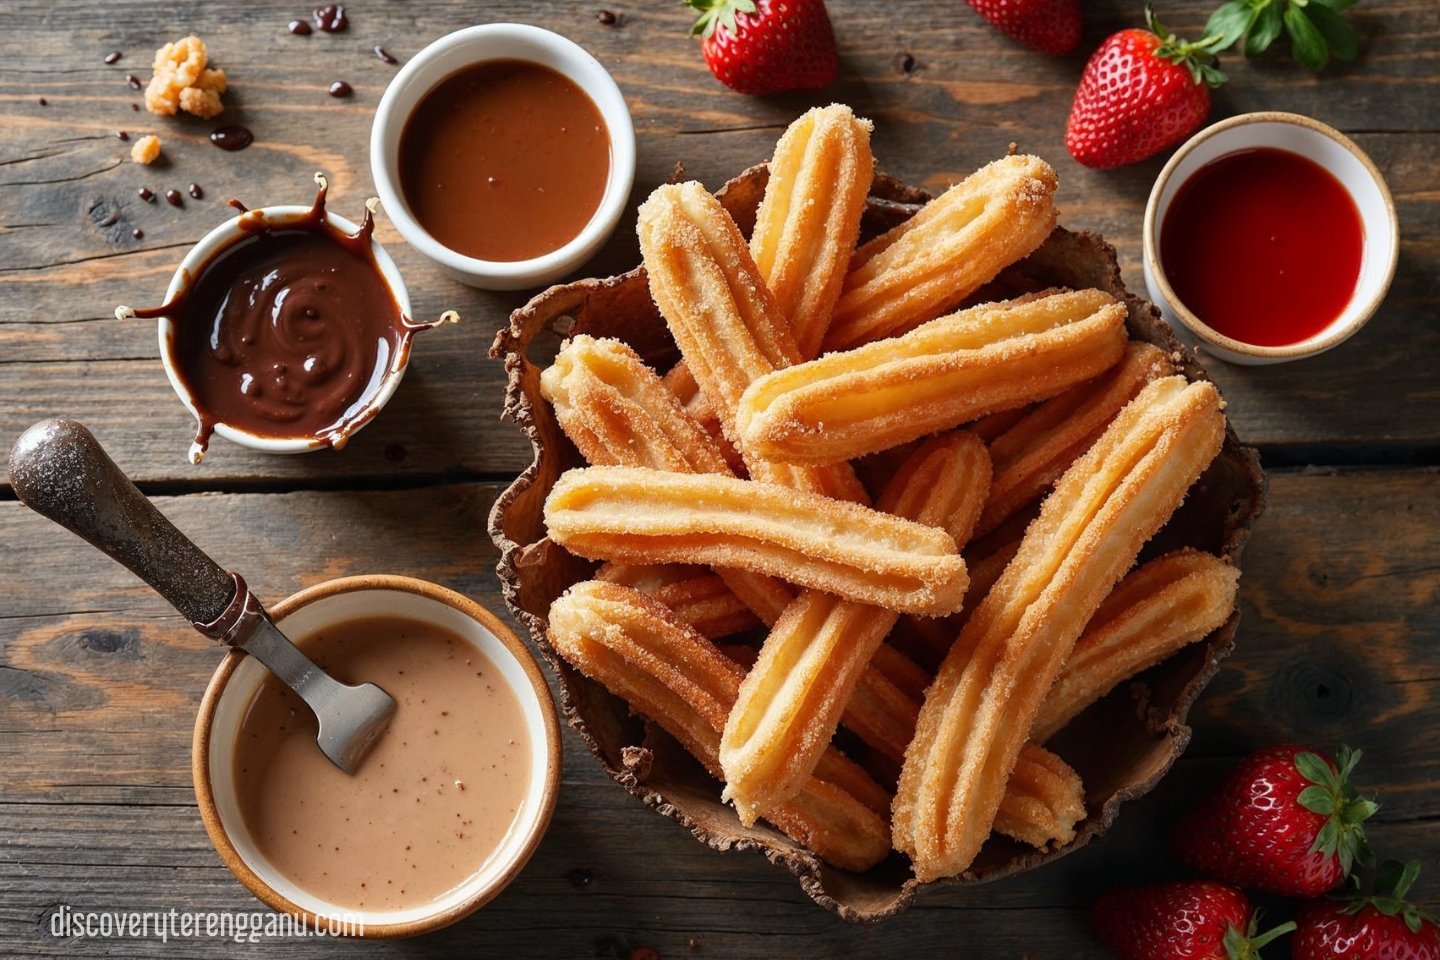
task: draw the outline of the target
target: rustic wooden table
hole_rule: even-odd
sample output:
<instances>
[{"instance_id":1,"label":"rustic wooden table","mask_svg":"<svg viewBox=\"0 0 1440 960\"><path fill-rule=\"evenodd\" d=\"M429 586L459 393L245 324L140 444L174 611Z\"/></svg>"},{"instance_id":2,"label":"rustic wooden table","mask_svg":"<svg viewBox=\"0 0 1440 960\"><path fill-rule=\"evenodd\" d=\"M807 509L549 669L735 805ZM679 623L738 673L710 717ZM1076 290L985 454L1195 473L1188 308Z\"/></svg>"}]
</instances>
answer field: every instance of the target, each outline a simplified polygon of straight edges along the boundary
<instances>
[{"instance_id":1,"label":"rustic wooden table","mask_svg":"<svg viewBox=\"0 0 1440 960\"><path fill-rule=\"evenodd\" d=\"M418 317L458 308L466 322L420 338L404 385L382 416L341 453L269 458L217 441L201 468L184 460L194 425L165 381L152 322L114 320L114 305L158 302L182 253L225 216L229 196L254 205L308 201L316 169L331 176L333 210L356 217L373 190L367 158L370 115L395 70L370 52L379 43L403 61L443 33L484 20L536 22L584 44L614 73L632 108L640 147L635 202L682 162L710 187L766 155L781 128L806 106L836 98L875 120L879 166L910 181L939 188L1002 153L1011 140L1057 165L1063 223L1102 232L1118 247L1131 288L1140 288L1139 237L1144 200L1163 159L1104 174L1078 167L1063 149L1063 126L1084 55L1054 61L1009 43L956 0L830 1L845 69L826 94L757 100L727 92L707 72L676 0L615 3L618 25L598 22L601 0L459 4L430 0L354 0L347 33L293 37L284 26L309 8L270 0L230 4L8 0L0 15L0 449L33 421L58 414L82 419L177 525L269 599L339 575L390 571L443 583L502 611L485 517L496 492L531 459L518 429L499 421L503 372L485 353L495 330L524 295L484 295L441 277L382 220L378 233L405 273ZM1265 108L1305 113L1346 131L1374 158L1393 190L1403 235L1399 270L1387 303L1357 338L1323 358L1267 369L1210 364L1241 438L1259 447L1270 474L1270 506L1246 555L1240 645L1191 715L1196 734L1188 755L1153 795L1128 807L1110 836L1048 869L986 887L935 893L897 920L871 929L847 925L810 903L787 874L754 854L714 854L611 783L568 731L564 786L551 832L521 879L473 918L418 942L372 945L369 956L624 957L646 945L663 957L1103 956L1088 934L1086 904L1100 888L1181 874L1160 850L1177 810L1236 755L1278 739L1365 748L1361 779L1385 800L1371 836L1381 855L1422 858L1421 896L1440 902L1440 740L1440 473L1440 177L1440 104L1436 95L1440 7L1432 0L1365 0L1349 14L1361 38L1361 60L1314 77L1275 53L1256 63L1224 58L1233 81L1216 95L1214 118ZM198 819L188 769L195 706L222 650L186 628L164 602L109 560L27 511L0 485L0 955L334 956L324 944L55 940L48 923L56 908L250 910L259 906L219 862ZM148 79L151 50L189 32L202 36L233 83L224 120L250 125L256 144L231 155L205 142L213 123L135 113L127 73ZM1141 21L1140 0L1087 0L1086 51L1108 32ZM587 272L614 273L637 261L632 214ZM116 130L162 135L167 161L148 169L131 165ZM1171 27L1195 37L1214 0L1168 0L1158 11ZM137 187L184 189L194 181L205 195L178 208L137 198ZM326 96L335 79L353 84L351 99Z\"/></svg>"}]
</instances>

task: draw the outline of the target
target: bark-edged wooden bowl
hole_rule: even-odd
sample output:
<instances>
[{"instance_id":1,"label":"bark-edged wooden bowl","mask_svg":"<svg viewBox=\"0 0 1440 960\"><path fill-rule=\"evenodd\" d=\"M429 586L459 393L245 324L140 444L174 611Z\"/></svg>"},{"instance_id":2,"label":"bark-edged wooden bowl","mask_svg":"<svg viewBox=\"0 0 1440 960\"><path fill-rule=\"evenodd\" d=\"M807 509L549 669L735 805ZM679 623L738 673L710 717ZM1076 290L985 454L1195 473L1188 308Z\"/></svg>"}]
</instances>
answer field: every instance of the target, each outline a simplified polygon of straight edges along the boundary
<instances>
[{"instance_id":1,"label":"bark-edged wooden bowl","mask_svg":"<svg viewBox=\"0 0 1440 960\"><path fill-rule=\"evenodd\" d=\"M548 643L546 631L549 604L571 585L590 576L596 564L569 554L546 538L542 502L561 472L585 463L561 431L539 388L539 375L563 336L580 333L623 339L662 373L679 358L673 341L650 296L643 267L618 276L551 287L513 314L490 351L507 364L508 384L504 412L531 438L536 459L501 495L491 511L490 532L501 554L497 571L507 602L560 678L562 712L613 780L716 850L756 848L794 874L807 894L848 921L875 922L898 915L927 886L984 883L1032 869L1079 848L1109 829L1123 804L1150 791L1189 744L1188 709L1234 646L1239 611L1203 642L1189 646L1142 676L1143 684L1125 684L1079 717L1049 744L1077 769L1086 785L1088 815L1071 844L1042 852L993 835L969 871L960 877L923 884L915 880L904 857L897 853L862 875L835 868L762 822L745 829L732 809L720 802L720 786L670 737L631 715L626 704L569 666ZM1265 501L1265 478L1256 453L1228 431L1222 451L1189 493L1184 505L1146 548L1142 559L1186 545L1230 558L1236 565ZM1208 379L1150 303L1126 293L1113 249L1097 235L1057 229L1038 251L1004 272L977 299L994 299L1053 286L1104 289L1128 304L1128 333L1172 353L1190 380ZM871 189L862 240L905 220L930 196L880 174ZM769 174L763 163L731 180L716 194L748 236ZM1138 710L1133 695L1141 690L1146 699Z\"/></svg>"}]
</instances>

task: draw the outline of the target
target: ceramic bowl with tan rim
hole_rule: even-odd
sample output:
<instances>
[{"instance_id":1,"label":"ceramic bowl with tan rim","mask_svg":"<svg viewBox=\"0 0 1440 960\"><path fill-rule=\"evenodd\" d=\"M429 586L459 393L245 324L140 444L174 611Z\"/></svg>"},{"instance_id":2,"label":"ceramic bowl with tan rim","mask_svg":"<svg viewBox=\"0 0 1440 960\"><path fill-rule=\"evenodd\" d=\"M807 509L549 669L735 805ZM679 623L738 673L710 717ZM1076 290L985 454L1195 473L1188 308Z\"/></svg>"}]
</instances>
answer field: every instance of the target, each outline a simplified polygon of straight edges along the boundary
<instances>
[{"instance_id":1,"label":"ceramic bowl with tan rim","mask_svg":"<svg viewBox=\"0 0 1440 960\"><path fill-rule=\"evenodd\" d=\"M399 576L360 576L329 581L301 591L269 608L273 621L291 637L300 638L345 621L377 616L409 618L462 637L493 663L519 704L530 739L528 787L513 822L496 849L467 878L443 895L423 905L393 910L358 910L328 902L300 888L269 863L249 833L241 811L234 769L235 743L241 721L267 672L257 661L232 650L217 669L202 700L192 742L192 773L202 820L222 860L246 888L277 913L343 920L351 934L380 938L413 936L433 931L462 919L489 901L515 879L535 851L548 826L558 794L561 769L561 739L553 701L541 669L524 644L492 613L464 596L434 584Z\"/></svg>"},{"instance_id":2,"label":"ceramic bowl with tan rim","mask_svg":"<svg viewBox=\"0 0 1440 960\"><path fill-rule=\"evenodd\" d=\"M1180 147L1160 173L1152 189L1145 214L1143 234L1144 279L1151 300L1160 307L1166 321L1182 324L1203 342L1205 350L1225 360L1246 365L1275 364L1317 355L1338 346L1361 328L1380 305L1392 281L1398 258L1398 221L1389 189L1374 163L1357 145L1333 128L1305 116L1283 112L1257 112L1234 117L1205 128ZM1205 165L1230 154L1261 148L1285 150L1311 160L1333 175L1356 203L1364 233L1362 262L1359 277L1348 304L1328 326L1302 341L1282 346L1261 346L1234 339L1205 324L1178 297L1166 275L1160 244L1161 228L1171 204L1185 183Z\"/></svg>"}]
</instances>

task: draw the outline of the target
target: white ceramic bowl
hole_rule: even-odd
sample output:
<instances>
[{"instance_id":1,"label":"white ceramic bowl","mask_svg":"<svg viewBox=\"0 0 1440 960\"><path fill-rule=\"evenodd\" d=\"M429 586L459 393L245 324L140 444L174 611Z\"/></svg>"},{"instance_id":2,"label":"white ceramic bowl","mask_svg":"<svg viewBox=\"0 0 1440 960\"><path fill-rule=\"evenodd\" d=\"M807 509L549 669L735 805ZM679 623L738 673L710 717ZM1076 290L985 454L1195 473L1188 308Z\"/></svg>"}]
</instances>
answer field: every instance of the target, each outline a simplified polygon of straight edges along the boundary
<instances>
[{"instance_id":1,"label":"white ceramic bowl","mask_svg":"<svg viewBox=\"0 0 1440 960\"><path fill-rule=\"evenodd\" d=\"M221 859L253 894L277 912L359 921L367 938L409 936L433 931L463 918L493 898L519 874L547 829L558 794L561 769L561 738L553 702L542 671L524 644L489 611L459 594L430 583L396 576L360 576L324 582L290 597L270 609L276 624L291 637L303 637L334 623L370 616L403 616L441 627L469 641L494 664L518 700L530 735L530 782L525 798L500 846L463 883L429 904L404 910L358 912L337 906L300 889L267 861L247 831L238 805L234 773L234 743L243 715L267 671L256 660L232 649L223 660L206 690L196 723L192 747L192 775L203 821Z\"/></svg>"},{"instance_id":2,"label":"white ceramic bowl","mask_svg":"<svg viewBox=\"0 0 1440 960\"><path fill-rule=\"evenodd\" d=\"M1391 283L1397 265L1399 232L1394 205L1385 181L1369 157L1339 131L1307 117L1283 112L1261 112L1236 116L1205 128L1180 147L1163 169L1152 188L1145 215L1143 237L1144 278L1149 296L1170 324L1181 323L1201 339L1210 353L1235 363L1251 365L1275 364L1320 354L1335 347L1358 331L1380 305ZM1336 177L1355 201L1365 231L1361 271L1349 304L1329 326L1299 343L1283 346L1262 346L1245 343L1219 333L1195 316L1180 300L1167 279L1159 249L1160 226L1179 188L1203 166L1227 154L1264 147L1285 150L1312 160Z\"/></svg>"},{"instance_id":3,"label":"white ceramic bowl","mask_svg":"<svg viewBox=\"0 0 1440 960\"><path fill-rule=\"evenodd\" d=\"M222 422L215 424L214 433L241 446L267 453L296 454L326 447L340 448L381 410L400 384L409 358L408 339L389 361L378 388L368 403L348 417L335 432L323 438L281 438L260 436ZM195 245L180 264L167 290L165 303L172 303L198 277L203 266L220 249L252 233L257 221L269 226L277 226L303 219L312 213L312 206L281 205L254 209L220 224ZM174 329L172 318L163 316L158 321L159 348L164 368L173 388L188 410L200 421L196 402L180 377L172 349ZM373 237L371 247L377 267L405 318L412 317L408 292L396 264ZM326 218L331 226L348 234L355 234L360 228L350 221L327 211ZM188 456L192 463L199 465L206 451L197 443L192 443ZM242 215L250 227L240 227Z\"/></svg>"},{"instance_id":4,"label":"white ceramic bowl","mask_svg":"<svg viewBox=\"0 0 1440 960\"><path fill-rule=\"evenodd\" d=\"M386 212L406 241L456 279L471 286L494 290L514 290L543 286L563 277L587 261L611 235L626 208L635 173L635 140L631 117L620 89L600 63L580 46L558 34L530 25L499 23L470 27L444 36L417 53L390 83L377 110L371 131L370 158L376 189ZM601 202L585 228L567 244L542 256L515 262L486 261L466 256L442 245L419 224L407 206L399 178L399 149L402 132L410 114L427 93L450 74L476 63L496 59L520 59L544 65L571 79L594 101L608 130L611 146L610 173Z\"/></svg>"}]
</instances>

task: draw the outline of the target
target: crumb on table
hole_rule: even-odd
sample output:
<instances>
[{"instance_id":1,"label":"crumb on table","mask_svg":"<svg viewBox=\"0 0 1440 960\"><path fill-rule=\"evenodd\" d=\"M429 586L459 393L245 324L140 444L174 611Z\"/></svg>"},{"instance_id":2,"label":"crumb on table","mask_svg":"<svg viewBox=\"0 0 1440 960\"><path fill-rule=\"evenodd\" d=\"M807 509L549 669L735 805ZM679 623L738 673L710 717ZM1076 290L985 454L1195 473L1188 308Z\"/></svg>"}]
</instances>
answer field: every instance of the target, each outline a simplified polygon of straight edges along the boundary
<instances>
[{"instance_id":1,"label":"crumb on table","mask_svg":"<svg viewBox=\"0 0 1440 960\"><path fill-rule=\"evenodd\" d=\"M137 164L148 165L160 156L161 148L161 142L158 136L146 135L137 140L131 149L131 160Z\"/></svg>"},{"instance_id":2,"label":"crumb on table","mask_svg":"<svg viewBox=\"0 0 1440 960\"><path fill-rule=\"evenodd\" d=\"M153 75L145 91L145 103L150 112L159 115L174 115L179 109L204 118L211 118L224 111L220 96L227 88L227 79L224 70L208 68L208 53L205 42L193 35L164 46L155 52Z\"/></svg>"}]
</instances>

